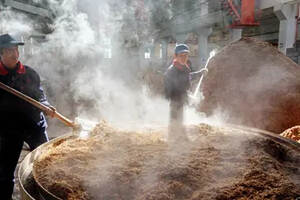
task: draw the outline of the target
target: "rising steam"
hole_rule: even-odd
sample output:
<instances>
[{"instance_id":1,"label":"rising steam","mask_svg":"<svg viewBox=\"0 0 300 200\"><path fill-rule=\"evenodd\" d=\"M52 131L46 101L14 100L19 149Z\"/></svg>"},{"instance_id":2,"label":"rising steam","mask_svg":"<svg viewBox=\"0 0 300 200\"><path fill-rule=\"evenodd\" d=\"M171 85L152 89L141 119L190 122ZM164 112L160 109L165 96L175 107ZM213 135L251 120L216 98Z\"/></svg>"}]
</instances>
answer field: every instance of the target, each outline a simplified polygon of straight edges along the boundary
<instances>
[{"instance_id":1,"label":"rising steam","mask_svg":"<svg viewBox=\"0 0 300 200\"><path fill-rule=\"evenodd\" d=\"M143 126L152 124L167 125L168 121L168 102L162 97L149 97L147 87L139 79L137 74L143 58L133 53L144 39L138 36L151 32L146 24L137 24L134 20L136 14L132 6L120 1L88 1L84 3L76 0L59 2L54 0L49 2L49 7L56 17L52 25L53 32L47 35L43 44L28 40L24 42L35 52L31 56L25 48L23 62L34 68L40 73L50 101L60 112L73 119L78 116L94 121L104 119L112 123L126 126L134 124ZM14 33L26 35L34 34L33 25L33 20L28 20L22 15L16 15L10 10L1 11L0 27L2 33ZM186 115L186 123L198 123L203 118L189 108ZM112 52L112 59L105 59L105 53L109 48ZM135 32L139 26L144 26L143 34Z\"/></svg>"}]
</instances>

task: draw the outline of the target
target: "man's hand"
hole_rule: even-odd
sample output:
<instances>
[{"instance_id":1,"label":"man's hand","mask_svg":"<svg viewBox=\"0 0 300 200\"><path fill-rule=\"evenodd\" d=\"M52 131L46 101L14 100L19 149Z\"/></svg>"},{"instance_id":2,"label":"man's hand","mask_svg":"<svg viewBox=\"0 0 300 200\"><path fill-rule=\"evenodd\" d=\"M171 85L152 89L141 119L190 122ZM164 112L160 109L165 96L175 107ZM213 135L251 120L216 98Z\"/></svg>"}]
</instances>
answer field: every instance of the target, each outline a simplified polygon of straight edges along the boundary
<instances>
[{"instance_id":1,"label":"man's hand","mask_svg":"<svg viewBox=\"0 0 300 200\"><path fill-rule=\"evenodd\" d=\"M50 106L48 107L52 110L50 112L50 110L47 112L46 113L47 115L53 118L54 117L56 112L56 108L52 106Z\"/></svg>"},{"instance_id":2,"label":"man's hand","mask_svg":"<svg viewBox=\"0 0 300 200\"><path fill-rule=\"evenodd\" d=\"M204 76L206 76L207 72L208 74L208 69L206 68L204 68L198 71L194 72L192 72L190 73L191 77L191 79L193 79L198 78L203 75Z\"/></svg>"},{"instance_id":3,"label":"man's hand","mask_svg":"<svg viewBox=\"0 0 300 200\"><path fill-rule=\"evenodd\" d=\"M208 69L206 68L204 68L200 71L202 71L203 76L206 76L208 72Z\"/></svg>"}]
</instances>

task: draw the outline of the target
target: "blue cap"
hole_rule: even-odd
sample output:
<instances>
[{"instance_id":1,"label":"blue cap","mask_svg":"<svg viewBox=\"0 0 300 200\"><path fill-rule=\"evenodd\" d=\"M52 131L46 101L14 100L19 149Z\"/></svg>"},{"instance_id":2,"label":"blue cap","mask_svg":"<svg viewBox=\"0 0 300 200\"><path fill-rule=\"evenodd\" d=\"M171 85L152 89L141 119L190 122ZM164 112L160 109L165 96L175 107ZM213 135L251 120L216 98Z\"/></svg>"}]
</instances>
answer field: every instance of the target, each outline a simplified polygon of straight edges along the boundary
<instances>
[{"instance_id":1,"label":"blue cap","mask_svg":"<svg viewBox=\"0 0 300 200\"><path fill-rule=\"evenodd\" d=\"M20 45L24 45L24 42L21 42L16 40L11 36L8 34L3 34L5 35L0 35L0 48L4 48Z\"/></svg>"},{"instance_id":2,"label":"blue cap","mask_svg":"<svg viewBox=\"0 0 300 200\"><path fill-rule=\"evenodd\" d=\"M185 53L189 53L190 51L189 52L189 47L185 44L178 44L177 46L176 44L175 51L176 56L178 54Z\"/></svg>"}]
</instances>

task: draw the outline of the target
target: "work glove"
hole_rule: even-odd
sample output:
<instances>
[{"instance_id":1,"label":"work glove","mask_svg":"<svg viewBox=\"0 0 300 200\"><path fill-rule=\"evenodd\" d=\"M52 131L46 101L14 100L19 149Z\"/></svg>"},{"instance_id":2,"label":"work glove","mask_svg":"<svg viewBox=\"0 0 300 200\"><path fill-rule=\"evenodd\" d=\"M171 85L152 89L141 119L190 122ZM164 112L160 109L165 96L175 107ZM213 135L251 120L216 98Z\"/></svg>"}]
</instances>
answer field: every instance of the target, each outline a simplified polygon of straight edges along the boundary
<instances>
[{"instance_id":1,"label":"work glove","mask_svg":"<svg viewBox=\"0 0 300 200\"><path fill-rule=\"evenodd\" d=\"M208 69L206 68L201 69L200 72L204 75L202 76L206 76L208 72Z\"/></svg>"},{"instance_id":2,"label":"work glove","mask_svg":"<svg viewBox=\"0 0 300 200\"><path fill-rule=\"evenodd\" d=\"M205 76L206 76L207 72L208 74L208 69L206 68L204 68L200 70L195 72L190 73L190 78L193 79L201 77L202 75Z\"/></svg>"},{"instance_id":3,"label":"work glove","mask_svg":"<svg viewBox=\"0 0 300 200\"><path fill-rule=\"evenodd\" d=\"M52 106L48 106L48 109L49 107L51 111L47 111L46 114L48 116L52 117L53 118L54 117L56 112L56 108Z\"/></svg>"}]
</instances>

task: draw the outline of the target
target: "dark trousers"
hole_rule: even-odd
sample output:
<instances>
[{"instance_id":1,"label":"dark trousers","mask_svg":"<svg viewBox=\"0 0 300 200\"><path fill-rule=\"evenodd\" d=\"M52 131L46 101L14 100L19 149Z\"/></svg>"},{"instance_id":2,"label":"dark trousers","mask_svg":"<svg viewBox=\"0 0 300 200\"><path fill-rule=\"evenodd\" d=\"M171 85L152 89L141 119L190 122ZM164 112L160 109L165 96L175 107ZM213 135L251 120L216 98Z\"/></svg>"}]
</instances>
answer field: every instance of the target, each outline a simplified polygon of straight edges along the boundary
<instances>
[{"instance_id":1,"label":"dark trousers","mask_svg":"<svg viewBox=\"0 0 300 200\"><path fill-rule=\"evenodd\" d=\"M183 111L184 106L184 102L180 99L171 99L170 104L170 124L174 124L183 125L183 115L184 109Z\"/></svg>"},{"instance_id":2,"label":"dark trousers","mask_svg":"<svg viewBox=\"0 0 300 200\"><path fill-rule=\"evenodd\" d=\"M187 139L183 123L184 119L184 98L175 98L170 100L170 113L169 117L170 121L169 120L168 136L168 140L172 142L174 142L182 140L187 140Z\"/></svg>"},{"instance_id":3,"label":"dark trousers","mask_svg":"<svg viewBox=\"0 0 300 200\"><path fill-rule=\"evenodd\" d=\"M20 154L22 150L23 144L25 141L29 146L31 150L33 150L40 145L48 141L47 133L45 128L40 129L42 130L32 132L26 136L20 136L17 134L10 134L10 132L5 132L7 133L2 132L0 136L0 192L1 200L10 200L12 196L14 185L14 172L16 168Z\"/></svg>"}]
</instances>

